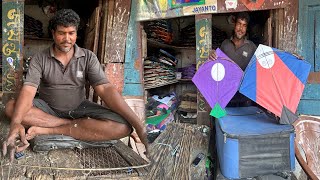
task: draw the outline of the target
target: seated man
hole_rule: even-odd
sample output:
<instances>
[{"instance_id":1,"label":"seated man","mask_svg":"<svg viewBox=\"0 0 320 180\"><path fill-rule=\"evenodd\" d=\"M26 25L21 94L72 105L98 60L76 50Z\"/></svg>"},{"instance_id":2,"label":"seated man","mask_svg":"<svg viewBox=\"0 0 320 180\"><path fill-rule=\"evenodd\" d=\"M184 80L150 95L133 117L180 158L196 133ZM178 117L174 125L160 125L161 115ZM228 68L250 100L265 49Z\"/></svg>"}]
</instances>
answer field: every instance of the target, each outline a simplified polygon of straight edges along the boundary
<instances>
[{"instance_id":1,"label":"seated man","mask_svg":"<svg viewBox=\"0 0 320 180\"><path fill-rule=\"evenodd\" d=\"M8 137L4 142L3 147L3 153L6 154L9 147L11 160L15 152L20 152L27 148L31 139L38 135L64 135L69 136L75 139L86 141L101 141L119 139L129 135L134 127L142 142L147 145L145 128L142 122L126 103L122 97L108 81L102 68L95 54L89 50L81 48L76 45L77 31L80 20L79 16L72 10L68 9L64 9L57 12L55 16L51 19L49 25L53 38L54 42L52 46L35 55L31 61L25 82L16 101L12 100L7 103L5 111L7 116L11 118L10 131ZM85 85L88 81L104 102L108 108L89 101L85 99ZM39 86L39 100L34 98ZM16 145L17 139L20 139L20 145ZM25 133L25 127L29 128Z\"/></svg>"}]
</instances>

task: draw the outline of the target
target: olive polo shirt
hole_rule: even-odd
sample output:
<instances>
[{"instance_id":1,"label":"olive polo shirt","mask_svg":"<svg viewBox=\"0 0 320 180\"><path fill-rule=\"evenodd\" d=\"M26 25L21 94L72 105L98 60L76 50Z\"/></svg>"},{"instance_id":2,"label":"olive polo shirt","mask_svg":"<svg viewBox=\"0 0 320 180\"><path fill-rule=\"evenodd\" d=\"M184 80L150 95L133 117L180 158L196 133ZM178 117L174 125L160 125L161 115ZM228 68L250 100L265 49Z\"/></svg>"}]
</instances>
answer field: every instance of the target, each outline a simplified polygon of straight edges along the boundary
<instances>
[{"instance_id":1,"label":"olive polo shirt","mask_svg":"<svg viewBox=\"0 0 320 180\"><path fill-rule=\"evenodd\" d=\"M257 47L256 46L252 41L244 39L244 44L242 45L238 48L236 48L234 42L233 44L232 37L231 39L227 39L222 42L220 49L230 58L231 58L244 72L253 55ZM230 107L234 107L249 106L253 104L253 103L250 99L238 92L237 92L228 104L227 106Z\"/></svg>"},{"instance_id":2,"label":"olive polo shirt","mask_svg":"<svg viewBox=\"0 0 320 180\"><path fill-rule=\"evenodd\" d=\"M255 51L257 47L256 46L252 41L248 40L244 40L244 44L242 45L238 48L236 48L234 42L233 44L232 37L231 39L227 39L222 42L220 49L230 58L244 71L246 68Z\"/></svg>"},{"instance_id":3,"label":"olive polo shirt","mask_svg":"<svg viewBox=\"0 0 320 180\"><path fill-rule=\"evenodd\" d=\"M83 100L85 100L85 86L88 81L92 87L99 85L104 84L109 82L106 77L102 68L95 54L91 51L74 45L75 50L74 55L67 66L65 68L60 61L55 58L53 51L53 46L52 46L41 52L34 55L30 63L24 84L38 88L39 86L39 98L45 101L53 109L61 111L68 111L74 109L80 105Z\"/></svg>"}]
</instances>

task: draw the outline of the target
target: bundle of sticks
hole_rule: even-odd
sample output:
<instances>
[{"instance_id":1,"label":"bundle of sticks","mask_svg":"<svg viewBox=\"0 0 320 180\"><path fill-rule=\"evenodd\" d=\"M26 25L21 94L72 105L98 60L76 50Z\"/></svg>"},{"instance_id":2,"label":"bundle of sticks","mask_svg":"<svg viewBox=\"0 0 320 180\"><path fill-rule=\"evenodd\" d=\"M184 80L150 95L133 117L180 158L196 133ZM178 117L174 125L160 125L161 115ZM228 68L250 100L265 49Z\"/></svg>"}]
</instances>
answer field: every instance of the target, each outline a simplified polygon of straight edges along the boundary
<instances>
[{"instance_id":1,"label":"bundle of sticks","mask_svg":"<svg viewBox=\"0 0 320 180\"><path fill-rule=\"evenodd\" d=\"M165 131L150 145L150 154L151 166L147 178L148 179L204 179L206 175L205 163L205 159L200 162L196 167L192 165L192 162L197 155L197 154L202 153L206 155L208 154L209 134L210 132L208 127L203 125L197 125L174 123L169 123Z\"/></svg>"}]
</instances>

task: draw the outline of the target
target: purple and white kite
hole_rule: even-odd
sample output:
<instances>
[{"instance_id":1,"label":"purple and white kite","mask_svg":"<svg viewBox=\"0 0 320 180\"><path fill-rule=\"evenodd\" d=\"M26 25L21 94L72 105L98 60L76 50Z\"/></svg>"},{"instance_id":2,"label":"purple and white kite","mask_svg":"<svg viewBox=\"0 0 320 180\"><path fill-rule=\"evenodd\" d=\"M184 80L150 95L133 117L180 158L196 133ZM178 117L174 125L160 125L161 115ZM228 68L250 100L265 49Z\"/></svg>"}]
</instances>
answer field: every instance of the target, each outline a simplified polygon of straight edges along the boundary
<instances>
[{"instance_id":1,"label":"purple and white kite","mask_svg":"<svg viewBox=\"0 0 320 180\"><path fill-rule=\"evenodd\" d=\"M215 60L210 60L201 65L192 79L193 82L206 100L212 109L210 115L217 118L223 117L226 113L224 109L229 102L238 90L243 74L243 72L239 66L235 63L226 55L218 48L216 51L217 59Z\"/></svg>"}]
</instances>

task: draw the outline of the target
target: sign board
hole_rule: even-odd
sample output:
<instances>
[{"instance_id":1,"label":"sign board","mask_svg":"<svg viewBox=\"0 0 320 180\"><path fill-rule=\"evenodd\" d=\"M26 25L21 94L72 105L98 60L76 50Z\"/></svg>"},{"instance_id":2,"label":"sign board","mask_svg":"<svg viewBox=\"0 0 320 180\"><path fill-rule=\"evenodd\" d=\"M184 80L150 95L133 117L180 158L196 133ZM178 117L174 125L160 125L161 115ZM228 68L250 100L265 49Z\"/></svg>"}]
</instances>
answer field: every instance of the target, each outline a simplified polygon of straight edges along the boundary
<instances>
[{"instance_id":1,"label":"sign board","mask_svg":"<svg viewBox=\"0 0 320 180\"><path fill-rule=\"evenodd\" d=\"M217 0L138 0L138 9L137 20L139 21L155 19L171 18L184 16L200 14L215 13L217 12Z\"/></svg>"}]
</instances>

